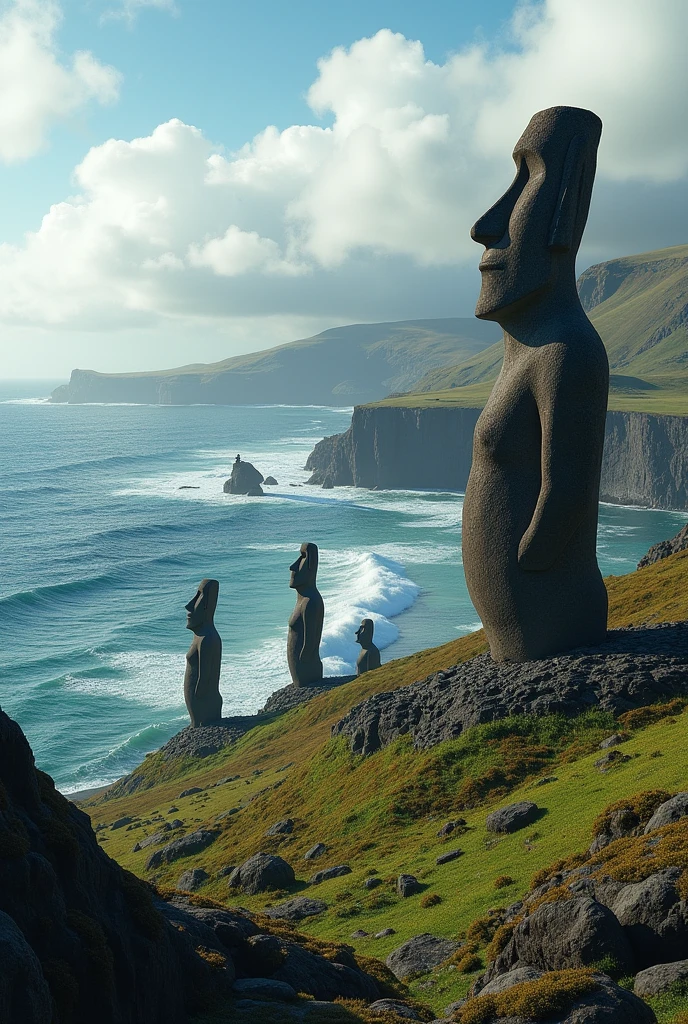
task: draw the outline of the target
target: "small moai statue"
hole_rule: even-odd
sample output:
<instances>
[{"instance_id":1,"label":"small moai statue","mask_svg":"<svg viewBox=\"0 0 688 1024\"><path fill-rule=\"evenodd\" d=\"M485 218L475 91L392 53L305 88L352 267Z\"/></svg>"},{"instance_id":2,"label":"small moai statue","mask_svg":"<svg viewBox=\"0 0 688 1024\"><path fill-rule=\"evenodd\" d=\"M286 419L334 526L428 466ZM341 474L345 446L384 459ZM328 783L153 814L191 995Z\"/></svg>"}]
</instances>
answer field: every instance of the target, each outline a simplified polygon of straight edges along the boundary
<instances>
[{"instance_id":1,"label":"small moai statue","mask_svg":"<svg viewBox=\"0 0 688 1024\"><path fill-rule=\"evenodd\" d=\"M356 642L360 645L362 649L356 664L356 670L358 677L366 672L379 668L381 664L380 651L373 642L374 626L373 620L369 618L364 618L361 622L359 629L356 632Z\"/></svg>"}]
</instances>

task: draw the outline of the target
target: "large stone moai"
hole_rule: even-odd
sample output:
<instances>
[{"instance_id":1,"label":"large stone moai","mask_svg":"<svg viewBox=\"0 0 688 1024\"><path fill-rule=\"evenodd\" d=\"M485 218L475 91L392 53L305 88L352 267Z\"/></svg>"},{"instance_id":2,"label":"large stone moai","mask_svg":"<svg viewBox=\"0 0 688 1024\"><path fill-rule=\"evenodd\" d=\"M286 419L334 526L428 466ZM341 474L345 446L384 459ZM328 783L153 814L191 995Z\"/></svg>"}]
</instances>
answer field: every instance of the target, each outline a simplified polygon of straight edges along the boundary
<instances>
[{"instance_id":1,"label":"large stone moai","mask_svg":"<svg viewBox=\"0 0 688 1024\"><path fill-rule=\"evenodd\" d=\"M475 223L470 235L486 248L480 264L482 286L475 316L496 321L504 328L505 362L475 429L472 465L463 508L463 563L470 596L483 622L494 661L522 661L547 657L580 646L597 644L606 637L607 596L596 559L598 503L609 372L605 348L581 306L576 289L575 259L588 215L602 121L593 113L580 108L554 107L535 114L515 148L516 178L502 198Z\"/></svg>"},{"instance_id":2,"label":"large stone moai","mask_svg":"<svg viewBox=\"0 0 688 1024\"><path fill-rule=\"evenodd\" d=\"M222 642L213 621L219 593L219 582L213 579L204 579L200 583L196 594L186 606L187 618L186 627L192 631L194 636L186 658L186 668L184 680L184 695L192 727L207 725L221 720L222 698L219 688L222 648Z\"/></svg>"},{"instance_id":3,"label":"large stone moai","mask_svg":"<svg viewBox=\"0 0 688 1024\"><path fill-rule=\"evenodd\" d=\"M381 664L380 651L373 641L374 631L374 621L369 618L364 618L355 634L356 638L356 642L360 645L362 649L356 663L356 674L359 676L364 673L379 668Z\"/></svg>"},{"instance_id":4,"label":"large stone moai","mask_svg":"<svg viewBox=\"0 0 688 1024\"><path fill-rule=\"evenodd\" d=\"M289 669L294 687L319 686L323 677L323 667L319 652L324 620L324 604L316 584L318 564L318 547L311 543L302 543L298 559L290 566L290 588L297 590L297 600L288 625L287 656Z\"/></svg>"}]
</instances>

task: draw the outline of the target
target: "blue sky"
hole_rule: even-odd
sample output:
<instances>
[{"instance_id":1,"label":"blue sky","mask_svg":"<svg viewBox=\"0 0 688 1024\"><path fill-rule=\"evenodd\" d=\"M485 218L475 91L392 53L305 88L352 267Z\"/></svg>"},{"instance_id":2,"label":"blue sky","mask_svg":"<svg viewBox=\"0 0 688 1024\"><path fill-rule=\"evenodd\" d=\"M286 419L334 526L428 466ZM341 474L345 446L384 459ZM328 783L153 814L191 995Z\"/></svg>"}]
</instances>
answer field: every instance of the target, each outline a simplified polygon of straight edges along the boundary
<instances>
[{"instance_id":1,"label":"blue sky","mask_svg":"<svg viewBox=\"0 0 688 1024\"><path fill-rule=\"evenodd\" d=\"M344 5L206 0L0 0L0 347L7 376L66 376L75 365L105 370L144 369L219 358L314 333L337 323L473 314L479 251L468 239L469 226L510 181L510 150L532 112L557 102L594 108L605 121L597 183L580 266L619 255L688 242L687 77L683 49L688 27L688 5L682 0L489 0L446 3L352 2Z\"/></svg>"}]
</instances>

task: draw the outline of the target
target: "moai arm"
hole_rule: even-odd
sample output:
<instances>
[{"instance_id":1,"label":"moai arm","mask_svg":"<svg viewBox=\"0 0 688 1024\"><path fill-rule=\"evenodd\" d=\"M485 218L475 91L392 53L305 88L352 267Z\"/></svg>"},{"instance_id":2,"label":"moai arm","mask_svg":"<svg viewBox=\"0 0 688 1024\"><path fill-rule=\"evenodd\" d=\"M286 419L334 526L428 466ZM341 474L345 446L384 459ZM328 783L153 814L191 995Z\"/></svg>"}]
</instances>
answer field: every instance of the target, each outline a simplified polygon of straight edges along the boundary
<instances>
[{"instance_id":1,"label":"moai arm","mask_svg":"<svg viewBox=\"0 0 688 1024\"><path fill-rule=\"evenodd\" d=\"M569 352L560 363L555 381L547 380L535 389L541 424L541 489L532 519L519 544L518 563L522 570L533 572L545 571L552 567L562 555L575 532L589 512L590 505L598 501L604 416L606 409L606 376L594 357L588 365L581 366L582 356L571 357Z\"/></svg>"},{"instance_id":2,"label":"moai arm","mask_svg":"<svg viewBox=\"0 0 688 1024\"><path fill-rule=\"evenodd\" d=\"M312 657L319 655L320 639L319 633L317 628L313 622L309 622L310 616L307 607L303 614L303 644L300 656L302 660L306 660Z\"/></svg>"}]
</instances>

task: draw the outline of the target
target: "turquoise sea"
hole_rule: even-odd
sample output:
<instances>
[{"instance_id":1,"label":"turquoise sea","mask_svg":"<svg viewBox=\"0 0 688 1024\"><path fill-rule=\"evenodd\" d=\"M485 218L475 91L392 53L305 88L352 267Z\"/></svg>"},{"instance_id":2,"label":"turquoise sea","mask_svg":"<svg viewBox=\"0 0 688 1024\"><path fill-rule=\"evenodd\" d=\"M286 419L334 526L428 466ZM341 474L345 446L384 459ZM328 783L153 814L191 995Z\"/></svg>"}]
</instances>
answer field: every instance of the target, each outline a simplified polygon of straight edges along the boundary
<instances>
[{"instance_id":1,"label":"turquoise sea","mask_svg":"<svg viewBox=\"0 0 688 1024\"><path fill-rule=\"evenodd\" d=\"M351 410L310 407L53 406L44 401L57 382L0 382L0 518L2 647L0 673L0 705L23 726L39 763L65 792L105 784L124 774L186 723L182 683L188 638L183 607L204 575L220 579L220 597L216 620L224 645L221 686L226 714L255 712L271 692L289 682L285 654L286 624L293 602L288 569L304 539L320 546L319 584L325 600L326 617L322 651L327 675L350 672L358 651L352 634L363 615L372 616L384 661L457 637L479 626L467 594L460 561L462 495L441 492L324 490L306 485L305 459L317 440L348 427ZM603 505L600 513L599 556L603 573L628 573L651 544L676 533L686 514ZM226 496L221 489L237 453L280 482L263 499Z\"/></svg>"}]
</instances>

